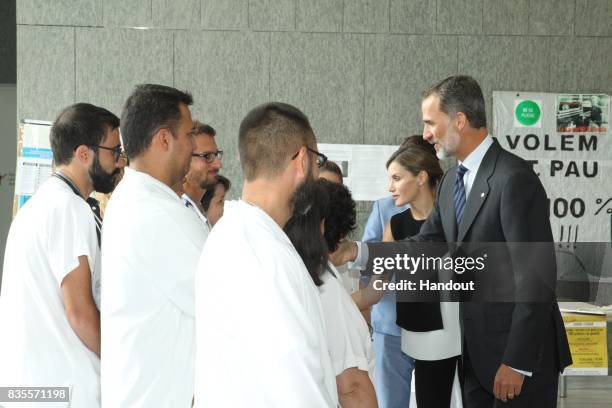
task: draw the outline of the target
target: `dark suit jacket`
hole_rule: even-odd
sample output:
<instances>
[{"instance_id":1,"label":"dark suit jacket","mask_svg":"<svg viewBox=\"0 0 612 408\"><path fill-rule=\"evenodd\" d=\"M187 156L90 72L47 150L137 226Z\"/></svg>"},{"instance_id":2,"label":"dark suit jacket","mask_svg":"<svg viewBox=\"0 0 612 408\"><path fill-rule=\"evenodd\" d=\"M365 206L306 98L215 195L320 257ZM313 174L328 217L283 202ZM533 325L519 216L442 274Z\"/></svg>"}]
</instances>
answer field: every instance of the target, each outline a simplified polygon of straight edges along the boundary
<instances>
[{"instance_id":1,"label":"dark suit jacket","mask_svg":"<svg viewBox=\"0 0 612 408\"><path fill-rule=\"evenodd\" d=\"M477 242L499 243L508 242L539 242L550 243L550 250L545 255L549 269L546 273L531 270L533 258L524 252L524 247L517 251L510 245L502 245L503 253L498 255L505 260L497 265L505 279L495 284L495 289L503 292L512 291L519 294L529 285L533 288L534 284L551 289L545 302L488 303L466 302L462 304L462 311L464 343L470 357L471 366L482 385L491 392L496 372L502 362L511 367L534 373L534 377L546 381L572 362L562 319L554 295L556 272L553 239L549 219L549 204L544 188L530 165L522 159L502 149L495 140L484 157L470 191L461 223L457 229L453 199L453 187L456 177L456 167L452 168L443 176L438 191L438 198L431 213L418 235L409 239L413 241L440 241L464 243ZM376 248L370 245L370 258L376 256ZM517 280L517 271L521 277Z\"/></svg>"}]
</instances>

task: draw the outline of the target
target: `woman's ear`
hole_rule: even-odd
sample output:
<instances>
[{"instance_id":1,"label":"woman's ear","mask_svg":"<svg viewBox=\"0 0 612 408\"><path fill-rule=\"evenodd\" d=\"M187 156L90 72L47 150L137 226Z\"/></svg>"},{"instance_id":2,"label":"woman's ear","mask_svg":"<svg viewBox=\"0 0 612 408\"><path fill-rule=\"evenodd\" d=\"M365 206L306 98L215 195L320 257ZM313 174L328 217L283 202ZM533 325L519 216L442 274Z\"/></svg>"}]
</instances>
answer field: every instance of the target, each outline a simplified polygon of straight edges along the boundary
<instances>
[{"instance_id":1,"label":"woman's ear","mask_svg":"<svg viewBox=\"0 0 612 408\"><path fill-rule=\"evenodd\" d=\"M427 172L424 170L422 170L418 173L417 178L419 186L423 186L427 184L429 180L429 176Z\"/></svg>"}]
</instances>

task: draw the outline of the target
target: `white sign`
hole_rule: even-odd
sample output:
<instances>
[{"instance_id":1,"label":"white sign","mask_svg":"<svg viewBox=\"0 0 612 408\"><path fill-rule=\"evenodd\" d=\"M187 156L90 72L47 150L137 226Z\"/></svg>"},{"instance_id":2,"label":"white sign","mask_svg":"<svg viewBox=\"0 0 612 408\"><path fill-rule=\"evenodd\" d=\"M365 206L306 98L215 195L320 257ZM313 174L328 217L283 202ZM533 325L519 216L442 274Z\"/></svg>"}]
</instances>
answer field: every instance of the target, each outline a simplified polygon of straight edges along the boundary
<instances>
[{"instance_id":1,"label":"white sign","mask_svg":"<svg viewBox=\"0 0 612 408\"><path fill-rule=\"evenodd\" d=\"M51 122L25 120L20 125L19 157L17 159L15 189L15 194L18 198L17 203L19 209L51 175L53 170L52 166L53 160L49 137Z\"/></svg>"},{"instance_id":2,"label":"white sign","mask_svg":"<svg viewBox=\"0 0 612 408\"><path fill-rule=\"evenodd\" d=\"M610 242L612 218L612 144L610 126L610 96L601 94L564 94L521 92L493 92L494 135L504 148L530 162L540 178L550 200L550 213L554 239L558 242Z\"/></svg>"},{"instance_id":3,"label":"white sign","mask_svg":"<svg viewBox=\"0 0 612 408\"><path fill-rule=\"evenodd\" d=\"M17 160L17 176L15 188L15 194L21 196L32 196L37 191L38 187L44 183L51 175L52 171L52 164L47 158L25 157L20 156Z\"/></svg>"},{"instance_id":4,"label":"white sign","mask_svg":"<svg viewBox=\"0 0 612 408\"><path fill-rule=\"evenodd\" d=\"M389 184L386 167L386 163L391 154L397 150L399 146L383 145L363 145L341 144L318 144L319 151L327 156L329 160L335 162L341 168L343 175L343 182L351 191L353 199L357 201L374 201L384 197L390 195L388 190Z\"/></svg>"}]
</instances>

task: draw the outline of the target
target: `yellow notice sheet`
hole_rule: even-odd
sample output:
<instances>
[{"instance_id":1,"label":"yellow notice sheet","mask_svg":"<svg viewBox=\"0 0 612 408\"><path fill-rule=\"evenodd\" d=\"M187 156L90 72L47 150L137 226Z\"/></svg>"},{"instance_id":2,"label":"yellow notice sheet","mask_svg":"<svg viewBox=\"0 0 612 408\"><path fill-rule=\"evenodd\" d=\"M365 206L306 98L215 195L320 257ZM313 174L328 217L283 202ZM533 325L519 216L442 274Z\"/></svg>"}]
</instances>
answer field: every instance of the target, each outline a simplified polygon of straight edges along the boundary
<instances>
[{"instance_id":1,"label":"yellow notice sheet","mask_svg":"<svg viewBox=\"0 0 612 408\"><path fill-rule=\"evenodd\" d=\"M563 318L572 354L573 364L564 370L564 375L608 375L607 325L607 316L603 314L577 313L563 312Z\"/></svg>"}]
</instances>

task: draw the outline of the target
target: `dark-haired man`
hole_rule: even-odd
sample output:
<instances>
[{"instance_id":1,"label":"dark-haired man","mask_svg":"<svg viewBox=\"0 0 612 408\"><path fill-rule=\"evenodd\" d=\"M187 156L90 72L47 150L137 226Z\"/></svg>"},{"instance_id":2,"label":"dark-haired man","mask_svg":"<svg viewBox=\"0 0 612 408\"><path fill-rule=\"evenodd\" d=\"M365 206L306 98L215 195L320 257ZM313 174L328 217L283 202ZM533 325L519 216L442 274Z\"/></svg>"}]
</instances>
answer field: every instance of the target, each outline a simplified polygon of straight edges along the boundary
<instances>
[{"instance_id":1,"label":"dark-haired man","mask_svg":"<svg viewBox=\"0 0 612 408\"><path fill-rule=\"evenodd\" d=\"M189 169L193 147L192 131L193 125L189 108L193 100L190 94L166 86L149 84L137 86L124 104L121 128L124 147L130 163L121 182L110 199L106 210L103 237L102 263L104 278L102 285L102 360L101 381L102 407L190 407L192 402L195 349L194 328L194 272L205 237L205 232L194 212L186 208L180 196L183 180Z\"/></svg>"},{"instance_id":2,"label":"dark-haired man","mask_svg":"<svg viewBox=\"0 0 612 408\"><path fill-rule=\"evenodd\" d=\"M205 215L205 210L202 205L201 201L207 190L212 189L216 186L217 182L216 178L219 171L222 167L221 161L223 152L218 149L215 139L216 131L211 126L194 120L194 126L192 132L195 145L195 150L192 154L192 158L190 168L185 178L183 185L183 193L182 197L186 206L196 213L207 233L209 232L209 223Z\"/></svg>"},{"instance_id":3,"label":"dark-haired man","mask_svg":"<svg viewBox=\"0 0 612 408\"><path fill-rule=\"evenodd\" d=\"M241 200L227 202L224 214L210 234L201 256L196 277L196 317L197 321L196 400L199 405L207 407L336 407L338 402L335 379L326 345L324 324L318 292L299 255L282 229L292 214L292 203L295 192L306 180L313 180L326 157L318 152L314 133L305 115L293 106L281 103L269 103L252 109L243 120L239 132L239 154L245 181Z\"/></svg>"},{"instance_id":4,"label":"dark-haired man","mask_svg":"<svg viewBox=\"0 0 612 408\"><path fill-rule=\"evenodd\" d=\"M110 193L121 169L125 164L121 156L118 127L119 119L106 109L83 103L79 103L64 109L53 123L50 133L50 140L56 171L18 212L11 226L7 242L2 290L0 297L0 324L6 331L0 338L0 386L55 386L70 387L70 406L100 407L99 379L100 331L99 299L100 265L99 234L100 222L85 199L94 191Z\"/></svg>"},{"instance_id":5,"label":"dark-haired man","mask_svg":"<svg viewBox=\"0 0 612 408\"><path fill-rule=\"evenodd\" d=\"M555 407L557 402L557 385L559 372L572 363L563 323L554 294L556 272L546 192L537 176L526 161L504 150L487 132L484 100L480 86L469 76L459 75L447 78L425 91L421 106L424 125L423 138L435 146L439 158L455 157L459 164L450 169L442 179L434 207L419 234L407 240L467 243L509 243L499 253L495 263L488 271L494 270L514 296L505 302L467 302L462 304L464 388L465 403L469 407ZM350 254L349 260L357 257L357 248L349 243L344 246ZM543 295L524 301L512 301L532 292ZM381 244L369 244L369 256L375 257ZM519 247L515 243L531 243ZM535 266L534 258L542 262ZM408 243L405 251L411 252Z\"/></svg>"}]
</instances>

